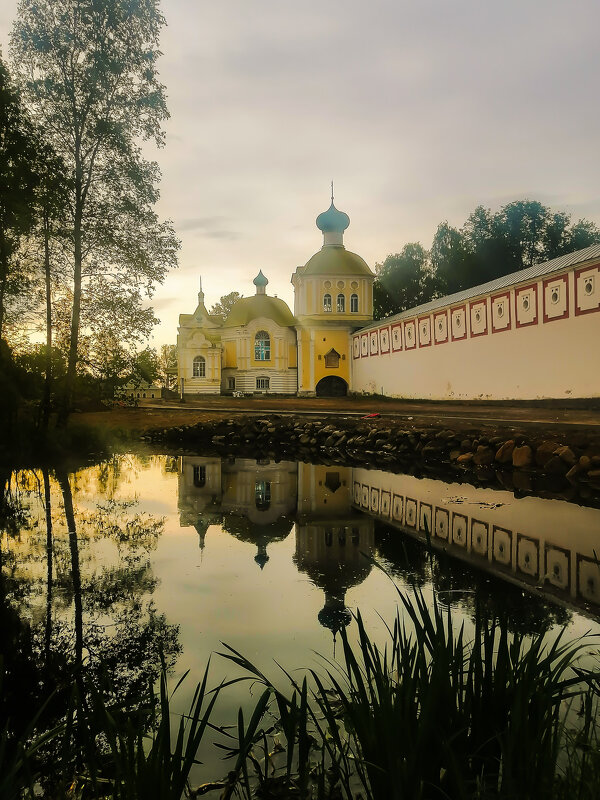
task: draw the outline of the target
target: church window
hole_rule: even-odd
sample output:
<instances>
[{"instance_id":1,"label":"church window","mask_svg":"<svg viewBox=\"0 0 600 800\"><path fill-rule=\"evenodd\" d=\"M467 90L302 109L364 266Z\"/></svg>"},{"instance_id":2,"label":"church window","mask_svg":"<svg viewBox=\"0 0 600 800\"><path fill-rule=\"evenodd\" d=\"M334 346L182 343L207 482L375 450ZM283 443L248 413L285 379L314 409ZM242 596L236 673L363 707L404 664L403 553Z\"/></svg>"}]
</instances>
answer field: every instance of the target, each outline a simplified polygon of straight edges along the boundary
<instances>
[{"instance_id":1,"label":"church window","mask_svg":"<svg viewBox=\"0 0 600 800\"><path fill-rule=\"evenodd\" d=\"M338 368L339 365L340 355L335 349L331 349L325 356L325 368Z\"/></svg>"},{"instance_id":2,"label":"church window","mask_svg":"<svg viewBox=\"0 0 600 800\"><path fill-rule=\"evenodd\" d=\"M193 377L205 377L206 373L206 362L204 356L198 356L194 358L193 365Z\"/></svg>"},{"instance_id":3,"label":"church window","mask_svg":"<svg viewBox=\"0 0 600 800\"><path fill-rule=\"evenodd\" d=\"M255 505L258 510L265 510L269 509L271 502L271 482L259 480L255 482Z\"/></svg>"},{"instance_id":4,"label":"church window","mask_svg":"<svg viewBox=\"0 0 600 800\"><path fill-rule=\"evenodd\" d=\"M558 303L560 296L560 292L559 287L554 287L551 294L551 300L554 304Z\"/></svg>"},{"instance_id":5,"label":"church window","mask_svg":"<svg viewBox=\"0 0 600 800\"><path fill-rule=\"evenodd\" d=\"M586 277L584 284L584 290L587 295L589 295L593 293L594 287L594 278L595 277L591 276L587 278Z\"/></svg>"},{"instance_id":6,"label":"church window","mask_svg":"<svg viewBox=\"0 0 600 800\"><path fill-rule=\"evenodd\" d=\"M358 295L354 293L354 294L351 295L350 302L350 311L354 313L358 313L359 307Z\"/></svg>"},{"instance_id":7,"label":"church window","mask_svg":"<svg viewBox=\"0 0 600 800\"><path fill-rule=\"evenodd\" d=\"M206 466L194 465L193 470L193 478L194 486L200 488L204 487L206 483Z\"/></svg>"},{"instance_id":8,"label":"church window","mask_svg":"<svg viewBox=\"0 0 600 800\"><path fill-rule=\"evenodd\" d=\"M324 312L331 312L332 310L332 300L331 295L328 293L324 295L323 300L323 308Z\"/></svg>"},{"instance_id":9,"label":"church window","mask_svg":"<svg viewBox=\"0 0 600 800\"><path fill-rule=\"evenodd\" d=\"M270 361L270 338L268 332L264 331L258 331L255 336L255 360L260 361Z\"/></svg>"},{"instance_id":10,"label":"church window","mask_svg":"<svg viewBox=\"0 0 600 800\"><path fill-rule=\"evenodd\" d=\"M339 313L344 313L345 311L345 298L344 294L340 293L337 297L337 302L336 306L338 314Z\"/></svg>"},{"instance_id":11,"label":"church window","mask_svg":"<svg viewBox=\"0 0 600 800\"><path fill-rule=\"evenodd\" d=\"M256 390L269 390L270 386L270 379L267 377L256 378Z\"/></svg>"}]
</instances>

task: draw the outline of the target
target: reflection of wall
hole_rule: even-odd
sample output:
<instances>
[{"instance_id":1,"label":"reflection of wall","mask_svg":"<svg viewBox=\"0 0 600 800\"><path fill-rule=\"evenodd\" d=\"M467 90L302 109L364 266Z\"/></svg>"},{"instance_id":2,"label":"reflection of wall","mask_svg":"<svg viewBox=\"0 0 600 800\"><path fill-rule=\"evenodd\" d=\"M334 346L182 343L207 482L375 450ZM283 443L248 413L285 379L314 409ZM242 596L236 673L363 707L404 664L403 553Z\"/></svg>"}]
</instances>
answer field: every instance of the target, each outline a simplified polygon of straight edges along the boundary
<instances>
[{"instance_id":1,"label":"reflection of wall","mask_svg":"<svg viewBox=\"0 0 600 800\"><path fill-rule=\"evenodd\" d=\"M353 500L355 506L405 531L423 537L428 529L433 545L446 549L450 554L466 559L524 582L533 583L583 602L600 605L600 567L594 554L599 552L600 510L581 507L567 502L528 497L517 500L508 492L484 492L468 485L449 485L439 481L355 468L353 472Z\"/></svg>"}]
</instances>

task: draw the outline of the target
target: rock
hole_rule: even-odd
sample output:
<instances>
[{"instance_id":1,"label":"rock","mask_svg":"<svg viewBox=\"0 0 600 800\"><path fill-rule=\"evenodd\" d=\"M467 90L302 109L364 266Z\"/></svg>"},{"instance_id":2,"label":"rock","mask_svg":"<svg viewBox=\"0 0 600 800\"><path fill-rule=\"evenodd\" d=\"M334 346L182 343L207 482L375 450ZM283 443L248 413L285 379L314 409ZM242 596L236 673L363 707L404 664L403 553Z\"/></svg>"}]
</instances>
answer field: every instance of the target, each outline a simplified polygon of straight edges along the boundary
<instances>
[{"instance_id":1,"label":"rock","mask_svg":"<svg viewBox=\"0 0 600 800\"><path fill-rule=\"evenodd\" d=\"M554 455L559 456L564 462L570 466L576 465L577 459L574 453L569 446L560 446L554 451Z\"/></svg>"},{"instance_id":2,"label":"rock","mask_svg":"<svg viewBox=\"0 0 600 800\"><path fill-rule=\"evenodd\" d=\"M600 478L600 469L593 469L588 471L587 476L592 479Z\"/></svg>"},{"instance_id":3,"label":"rock","mask_svg":"<svg viewBox=\"0 0 600 800\"><path fill-rule=\"evenodd\" d=\"M548 474L559 475L565 475L568 470L568 464L564 461L557 455L553 455L550 459L547 460L545 464L544 469Z\"/></svg>"},{"instance_id":4,"label":"rock","mask_svg":"<svg viewBox=\"0 0 600 800\"><path fill-rule=\"evenodd\" d=\"M455 449L450 452L449 457L450 461L455 461L459 458L461 454L461 450L459 449Z\"/></svg>"},{"instance_id":5,"label":"rock","mask_svg":"<svg viewBox=\"0 0 600 800\"><path fill-rule=\"evenodd\" d=\"M463 464L467 464L471 462L473 460L474 456L473 452L470 452L459 455L457 459L456 458L457 463Z\"/></svg>"},{"instance_id":6,"label":"rock","mask_svg":"<svg viewBox=\"0 0 600 800\"><path fill-rule=\"evenodd\" d=\"M535 455L535 461L538 466L544 467L546 463L553 455L558 446L556 442L545 440L537 447Z\"/></svg>"},{"instance_id":7,"label":"rock","mask_svg":"<svg viewBox=\"0 0 600 800\"><path fill-rule=\"evenodd\" d=\"M494 451L488 447L480 446L476 452L473 457L473 461L476 465L481 466L486 466L491 464L494 460Z\"/></svg>"},{"instance_id":8,"label":"rock","mask_svg":"<svg viewBox=\"0 0 600 800\"><path fill-rule=\"evenodd\" d=\"M495 460L501 463L510 463L512 459L513 452L515 448L515 440L508 440L501 445L498 449L495 455Z\"/></svg>"},{"instance_id":9,"label":"rock","mask_svg":"<svg viewBox=\"0 0 600 800\"><path fill-rule=\"evenodd\" d=\"M519 491L526 492L530 492L532 488L531 476L529 474L521 472L514 472L513 475L513 481L514 489Z\"/></svg>"},{"instance_id":10,"label":"rock","mask_svg":"<svg viewBox=\"0 0 600 800\"><path fill-rule=\"evenodd\" d=\"M463 439L460 443L461 449L466 452L467 452L471 451L472 443L471 439Z\"/></svg>"},{"instance_id":11,"label":"rock","mask_svg":"<svg viewBox=\"0 0 600 800\"><path fill-rule=\"evenodd\" d=\"M527 445L513 448L512 461L513 467L520 468L530 466L532 462L532 451L531 447Z\"/></svg>"},{"instance_id":12,"label":"rock","mask_svg":"<svg viewBox=\"0 0 600 800\"><path fill-rule=\"evenodd\" d=\"M576 480L576 475L580 472L580 468L578 464L575 464L566 474L565 476L568 480L572 482Z\"/></svg>"},{"instance_id":13,"label":"rock","mask_svg":"<svg viewBox=\"0 0 600 800\"><path fill-rule=\"evenodd\" d=\"M582 455L579 460L579 464L580 468L584 470L588 470L590 468L592 463L590 457L585 455Z\"/></svg>"}]
</instances>

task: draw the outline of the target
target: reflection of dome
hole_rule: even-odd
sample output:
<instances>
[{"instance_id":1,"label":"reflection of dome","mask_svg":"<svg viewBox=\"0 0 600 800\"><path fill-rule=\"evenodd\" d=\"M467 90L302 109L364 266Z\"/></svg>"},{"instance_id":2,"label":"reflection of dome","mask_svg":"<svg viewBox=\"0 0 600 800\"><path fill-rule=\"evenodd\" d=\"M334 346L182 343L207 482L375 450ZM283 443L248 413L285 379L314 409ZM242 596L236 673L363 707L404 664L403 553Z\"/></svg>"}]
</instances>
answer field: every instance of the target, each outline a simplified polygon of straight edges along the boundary
<instances>
[{"instance_id":1,"label":"reflection of dome","mask_svg":"<svg viewBox=\"0 0 600 800\"><path fill-rule=\"evenodd\" d=\"M326 594L326 601L324 606L318 614L318 619L321 625L334 633L334 637L341 629L348 626L352 619L352 615L350 611L344 604L343 599L332 597Z\"/></svg>"},{"instance_id":2,"label":"reflection of dome","mask_svg":"<svg viewBox=\"0 0 600 800\"><path fill-rule=\"evenodd\" d=\"M316 225L323 233L328 232L336 232L343 233L348 227L350 223L349 217L345 212L341 212L334 206L333 199L328 210L319 214L316 220Z\"/></svg>"},{"instance_id":3,"label":"reflection of dome","mask_svg":"<svg viewBox=\"0 0 600 800\"><path fill-rule=\"evenodd\" d=\"M224 530L239 540L257 545L257 553L254 559L262 570L269 559L267 552L267 545L279 541L283 541L290 533L294 523L289 518L281 517L272 523L262 525L251 522L247 517L234 514L228 514L223 517L222 525Z\"/></svg>"},{"instance_id":4,"label":"reflection of dome","mask_svg":"<svg viewBox=\"0 0 600 800\"><path fill-rule=\"evenodd\" d=\"M302 276L323 274L344 275L364 275L373 276L372 272L365 261L358 255L347 250L341 245L326 245L320 251L313 255L302 269Z\"/></svg>"},{"instance_id":5,"label":"reflection of dome","mask_svg":"<svg viewBox=\"0 0 600 800\"><path fill-rule=\"evenodd\" d=\"M296 324L295 318L287 304L281 299L264 294L257 294L251 297L241 298L234 304L224 324L225 328L245 325L254 319L263 318L271 319L282 327L290 327Z\"/></svg>"}]
</instances>

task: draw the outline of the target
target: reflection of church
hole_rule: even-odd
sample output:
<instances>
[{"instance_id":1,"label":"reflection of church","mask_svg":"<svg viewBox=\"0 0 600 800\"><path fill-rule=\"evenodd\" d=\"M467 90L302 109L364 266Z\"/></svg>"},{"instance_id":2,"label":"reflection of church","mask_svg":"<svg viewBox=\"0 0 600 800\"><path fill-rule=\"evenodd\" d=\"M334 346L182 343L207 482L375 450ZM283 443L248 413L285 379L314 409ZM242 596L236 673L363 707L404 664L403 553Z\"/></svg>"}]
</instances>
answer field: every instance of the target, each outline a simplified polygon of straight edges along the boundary
<instances>
[{"instance_id":1,"label":"reflection of church","mask_svg":"<svg viewBox=\"0 0 600 800\"><path fill-rule=\"evenodd\" d=\"M204 303L204 295L200 287L197 307L193 314L180 314L177 344L179 390L184 394L213 394L237 392L312 395L346 394L351 380L351 334L371 320L373 315L372 291L374 274L360 256L347 250L343 243L343 234L350 223L349 217L335 208L332 197L331 207L317 217L316 223L324 237L323 247L292 275L294 290L294 314L283 300L266 293L267 279L260 271L254 280L256 295L239 299L224 320L209 315Z\"/></svg>"},{"instance_id":2,"label":"reflection of church","mask_svg":"<svg viewBox=\"0 0 600 800\"><path fill-rule=\"evenodd\" d=\"M346 592L366 579L372 566L364 554L372 554L374 540L373 519L352 508L352 468L240 459L225 459L184 456L180 458L179 479L179 501L181 526L194 526L198 532L201 548L205 548L205 538L210 525L217 524L236 538L256 546L255 560L262 570L269 559L267 550L270 544L287 538L295 524L296 546L294 561L299 571L305 573L325 594L325 604L319 615L320 623L335 632L350 621L350 614L345 604Z\"/></svg>"}]
</instances>

